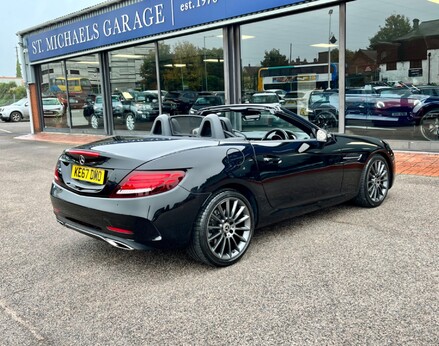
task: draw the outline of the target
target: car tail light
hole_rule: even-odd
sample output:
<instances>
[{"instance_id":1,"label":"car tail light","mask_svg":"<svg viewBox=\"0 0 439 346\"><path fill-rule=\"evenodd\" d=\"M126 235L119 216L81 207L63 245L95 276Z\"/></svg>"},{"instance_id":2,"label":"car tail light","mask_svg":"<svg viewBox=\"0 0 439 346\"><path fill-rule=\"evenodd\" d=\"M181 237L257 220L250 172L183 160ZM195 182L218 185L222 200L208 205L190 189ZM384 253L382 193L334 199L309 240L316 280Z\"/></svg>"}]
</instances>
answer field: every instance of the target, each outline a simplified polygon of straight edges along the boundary
<instances>
[{"instance_id":1,"label":"car tail light","mask_svg":"<svg viewBox=\"0 0 439 346\"><path fill-rule=\"evenodd\" d=\"M54 178L55 182L59 182L60 180L59 167L59 163L57 163L55 167L54 174Z\"/></svg>"},{"instance_id":2,"label":"car tail light","mask_svg":"<svg viewBox=\"0 0 439 346\"><path fill-rule=\"evenodd\" d=\"M185 171L134 171L124 178L110 197L115 198L125 198L140 197L158 194L171 190L176 187L185 176Z\"/></svg>"}]
</instances>

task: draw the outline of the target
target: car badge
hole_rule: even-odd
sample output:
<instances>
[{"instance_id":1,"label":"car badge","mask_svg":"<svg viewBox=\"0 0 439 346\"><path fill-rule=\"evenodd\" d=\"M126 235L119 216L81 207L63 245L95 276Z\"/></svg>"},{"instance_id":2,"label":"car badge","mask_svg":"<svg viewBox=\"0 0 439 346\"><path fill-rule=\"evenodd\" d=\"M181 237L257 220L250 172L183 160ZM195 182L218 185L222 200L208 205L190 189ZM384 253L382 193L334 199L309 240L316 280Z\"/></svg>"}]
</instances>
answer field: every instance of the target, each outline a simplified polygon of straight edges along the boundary
<instances>
[{"instance_id":1,"label":"car badge","mask_svg":"<svg viewBox=\"0 0 439 346\"><path fill-rule=\"evenodd\" d=\"M82 165L86 164L85 163L85 157L82 155L80 155L79 158L79 163Z\"/></svg>"}]
</instances>

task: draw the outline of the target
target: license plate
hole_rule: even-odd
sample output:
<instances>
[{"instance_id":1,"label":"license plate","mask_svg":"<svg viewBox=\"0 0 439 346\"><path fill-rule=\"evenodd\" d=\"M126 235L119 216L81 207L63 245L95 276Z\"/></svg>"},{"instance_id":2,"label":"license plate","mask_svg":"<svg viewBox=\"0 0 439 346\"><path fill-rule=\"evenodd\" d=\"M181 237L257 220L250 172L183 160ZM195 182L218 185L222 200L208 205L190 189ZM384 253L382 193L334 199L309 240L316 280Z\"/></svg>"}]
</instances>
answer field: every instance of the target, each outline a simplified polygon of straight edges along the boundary
<instances>
[{"instance_id":1,"label":"license plate","mask_svg":"<svg viewBox=\"0 0 439 346\"><path fill-rule=\"evenodd\" d=\"M71 178L96 184L103 184L104 182L105 174L105 170L102 169L83 166L73 165L72 167Z\"/></svg>"}]
</instances>

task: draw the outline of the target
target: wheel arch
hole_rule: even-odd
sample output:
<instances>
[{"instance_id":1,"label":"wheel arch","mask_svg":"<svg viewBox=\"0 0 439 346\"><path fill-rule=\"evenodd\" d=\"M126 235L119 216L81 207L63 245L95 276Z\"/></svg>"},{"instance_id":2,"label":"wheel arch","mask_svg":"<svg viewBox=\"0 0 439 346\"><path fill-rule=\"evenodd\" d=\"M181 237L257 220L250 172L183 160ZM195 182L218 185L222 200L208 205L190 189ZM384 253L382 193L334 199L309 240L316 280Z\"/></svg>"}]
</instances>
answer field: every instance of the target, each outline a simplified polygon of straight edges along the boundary
<instances>
[{"instance_id":1,"label":"wheel arch","mask_svg":"<svg viewBox=\"0 0 439 346\"><path fill-rule=\"evenodd\" d=\"M249 187L239 183L235 182L229 182L229 183L222 185L218 187L213 191L212 190L212 195L217 193L223 190L232 190L236 191L244 196L249 202L252 208L253 213L255 221L255 229L258 224L260 212L259 211L260 208L257 201L255 194ZM205 202L207 202L207 198Z\"/></svg>"},{"instance_id":2,"label":"wheel arch","mask_svg":"<svg viewBox=\"0 0 439 346\"><path fill-rule=\"evenodd\" d=\"M426 104L423 108L423 113L424 115L429 112L433 110L435 110L439 111L439 101L437 104L436 102L434 103Z\"/></svg>"},{"instance_id":3,"label":"wheel arch","mask_svg":"<svg viewBox=\"0 0 439 346\"><path fill-rule=\"evenodd\" d=\"M439 113L439 102L433 102L435 103L430 103L426 104L415 113L415 119L416 125L419 125L423 117L428 113L432 111L438 111ZM417 113L417 117L416 115Z\"/></svg>"}]
</instances>

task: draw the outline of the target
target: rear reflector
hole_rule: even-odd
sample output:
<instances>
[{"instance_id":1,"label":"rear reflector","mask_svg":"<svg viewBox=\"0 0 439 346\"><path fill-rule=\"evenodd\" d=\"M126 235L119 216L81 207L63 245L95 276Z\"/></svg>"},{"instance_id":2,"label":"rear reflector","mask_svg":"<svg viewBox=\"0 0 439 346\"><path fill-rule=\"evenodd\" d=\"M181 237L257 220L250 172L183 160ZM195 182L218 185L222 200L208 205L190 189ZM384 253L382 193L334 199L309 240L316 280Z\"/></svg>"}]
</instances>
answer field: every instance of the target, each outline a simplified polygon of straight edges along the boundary
<instances>
[{"instance_id":1,"label":"rear reflector","mask_svg":"<svg viewBox=\"0 0 439 346\"><path fill-rule=\"evenodd\" d=\"M134 171L127 176L123 180L110 197L117 198L125 198L140 197L158 194L168 191L176 187L185 176L185 171Z\"/></svg>"},{"instance_id":2,"label":"rear reflector","mask_svg":"<svg viewBox=\"0 0 439 346\"><path fill-rule=\"evenodd\" d=\"M133 232L129 230L119 228L111 226L107 226L107 229L110 231L123 234L133 234Z\"/></svg>"}]
</instances>

